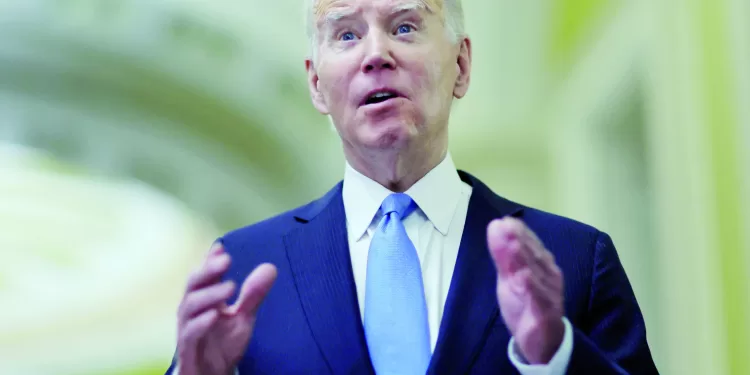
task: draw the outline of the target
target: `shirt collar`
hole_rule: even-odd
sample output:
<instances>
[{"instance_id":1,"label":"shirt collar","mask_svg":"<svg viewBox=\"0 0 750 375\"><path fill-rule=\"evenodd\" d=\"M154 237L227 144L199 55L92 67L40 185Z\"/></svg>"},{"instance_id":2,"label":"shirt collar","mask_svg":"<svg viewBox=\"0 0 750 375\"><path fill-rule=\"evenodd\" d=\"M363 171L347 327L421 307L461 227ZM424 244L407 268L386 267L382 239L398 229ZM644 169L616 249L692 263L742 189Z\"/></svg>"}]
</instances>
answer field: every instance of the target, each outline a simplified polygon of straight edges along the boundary
<instances>
[{"instance_id":1,"label":"shirt collar","mask_svg":"<svg viewBox=\"0 0 750 375\"><path fill-rule=\"evenodd\" d=\"M462 183L455 168L451 155L447 153L443 161L434 168L405 192L415 201L419 208L438 231L446 236L459 198ZM357 239L361 238L369 227L385 198L393 192L357 171L347 162L344 178L342 195L350 237Z\"/></svg>"}]
</instances>

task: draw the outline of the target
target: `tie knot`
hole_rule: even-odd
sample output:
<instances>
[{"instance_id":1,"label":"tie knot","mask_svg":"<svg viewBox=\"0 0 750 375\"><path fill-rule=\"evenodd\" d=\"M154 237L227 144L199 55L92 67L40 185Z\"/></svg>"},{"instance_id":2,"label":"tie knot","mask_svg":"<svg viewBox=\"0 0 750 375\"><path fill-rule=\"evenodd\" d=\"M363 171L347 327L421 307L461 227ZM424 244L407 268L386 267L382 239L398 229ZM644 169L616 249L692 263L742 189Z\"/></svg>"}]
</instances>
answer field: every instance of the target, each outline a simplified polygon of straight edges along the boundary
<instances>
[{"instance_id":1,"label":"tie knot","mask_svg":"<svg viewBox=\"0 0 750 375\"><path fill-rule=\"evenodd\" d=\"M405 218L414 210L415 206L413 203L413 201L409 195L401 193L394 193L385 198L381 206L381 209L384 216L386 216L391 213L397 213L401 219Z\"/></svg>"}]
</instances>

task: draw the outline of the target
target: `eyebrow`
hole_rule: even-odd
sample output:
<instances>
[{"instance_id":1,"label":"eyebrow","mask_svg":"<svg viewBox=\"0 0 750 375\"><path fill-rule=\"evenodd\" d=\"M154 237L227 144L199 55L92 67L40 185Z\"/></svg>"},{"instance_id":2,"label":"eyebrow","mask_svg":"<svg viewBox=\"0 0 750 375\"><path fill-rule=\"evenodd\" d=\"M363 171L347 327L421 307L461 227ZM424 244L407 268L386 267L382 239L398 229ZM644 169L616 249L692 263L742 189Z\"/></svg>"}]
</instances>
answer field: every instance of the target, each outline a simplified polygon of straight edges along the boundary
<instances>
[{"instance_id":1,"label":"eyebrow","mask_svg":"<svg viewBox=\"0 0 750 375\"><path fill-rule=\"evenodd\" d=\"M404 2L393 8L391 15L412 10L425 10L430 13L432 13L435 11L429 7L424 1L418 0L414 0L410 1Z\"/></svg>"},{"instance_id":2,"label":"eyebrow","mask_svg":"<svg viewBox=\"0 0 750 375\"><path fill-rule=\"evenodd\" d=\"M353 17L354 15L358 13L357 9L349 7L340 7L327 11L322 19L324 23L334 22ZM395 7L389 12L389 16L414 10L425 10L430 13L434 13L434 10L421 0L411 0L409 1L405 1Z\"/></svg>"},{"instance_id":3,"label":"eyebrow","mask_svg":"<svg viewBox=\"0 0 750 375\"><path fill-rule=\"evenodd\" d=\"M357 10L353 8L345 7L328 10L323 18L324 22L328 22L337 21L342 20L340 19L350 18L356 14Z\"/></svg>"}]
</instances>

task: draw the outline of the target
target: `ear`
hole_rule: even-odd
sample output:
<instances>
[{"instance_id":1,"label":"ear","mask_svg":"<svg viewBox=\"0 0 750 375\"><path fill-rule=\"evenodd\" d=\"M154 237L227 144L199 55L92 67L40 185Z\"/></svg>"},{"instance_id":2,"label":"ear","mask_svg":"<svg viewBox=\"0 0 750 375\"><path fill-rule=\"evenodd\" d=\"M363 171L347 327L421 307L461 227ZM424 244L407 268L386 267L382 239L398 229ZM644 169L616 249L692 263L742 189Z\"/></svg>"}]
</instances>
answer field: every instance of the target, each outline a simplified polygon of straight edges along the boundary
<instances>
[{"instance_id":1,"label":"ear","mask_svg":"<svg viewBox=\"0 0 750 375\"><path fill-rule=\"evenodd\" d=\"M457 73L457 77L453 93L455 97L459 99L465 96L468 90L470 82L472 56L471 45L471 41L468 37L464 37L460 45L456 65Z\"/></svg>"},{"instance_id":2,"label":"ear","mask_svg":"<svg viewBox=\"0 0 750 375\"><path fill-rule=\"evenodd\" d=\"M327 115L329 114L327 105L323 96L319 88L319 77L313 62L310 58L305 60L305 64L308 78L308 86L310 93L312 102L315 108L322 114Z\"/></svg>"}]
</instances>

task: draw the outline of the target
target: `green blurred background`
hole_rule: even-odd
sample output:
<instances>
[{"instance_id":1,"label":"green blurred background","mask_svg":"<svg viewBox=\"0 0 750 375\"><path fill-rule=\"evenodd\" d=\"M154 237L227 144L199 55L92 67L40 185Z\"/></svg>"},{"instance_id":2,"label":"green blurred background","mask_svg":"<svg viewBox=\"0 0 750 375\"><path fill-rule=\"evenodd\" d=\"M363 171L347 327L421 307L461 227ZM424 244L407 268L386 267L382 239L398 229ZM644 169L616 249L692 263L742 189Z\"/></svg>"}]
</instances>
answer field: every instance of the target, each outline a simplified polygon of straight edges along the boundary
<instances>
[{"instance_id":1,"label":"green blurred background","mask_svg":"<svg viewBox=\"0 0 750 375\"><path fill-rule=\"evenodd\" d=\"M171 359L175 338L175 313L186 277L218 235L317 198L342 177L344 165L338 138L326 119L313 110L306 90L303 60L307 51L303 20L304 0L245 1L151 0L0 0L0 283L0 374L161 375ZM470 94L456 105L452 118L451 151L458 166L477 175L504 197L592 224L612 235L642 307L655 360L664 374L750 374L750 107L750 0L551 0L545 1L465 0L467 27L474 43L474 70Z\"/></svg>"}]
</instances>

